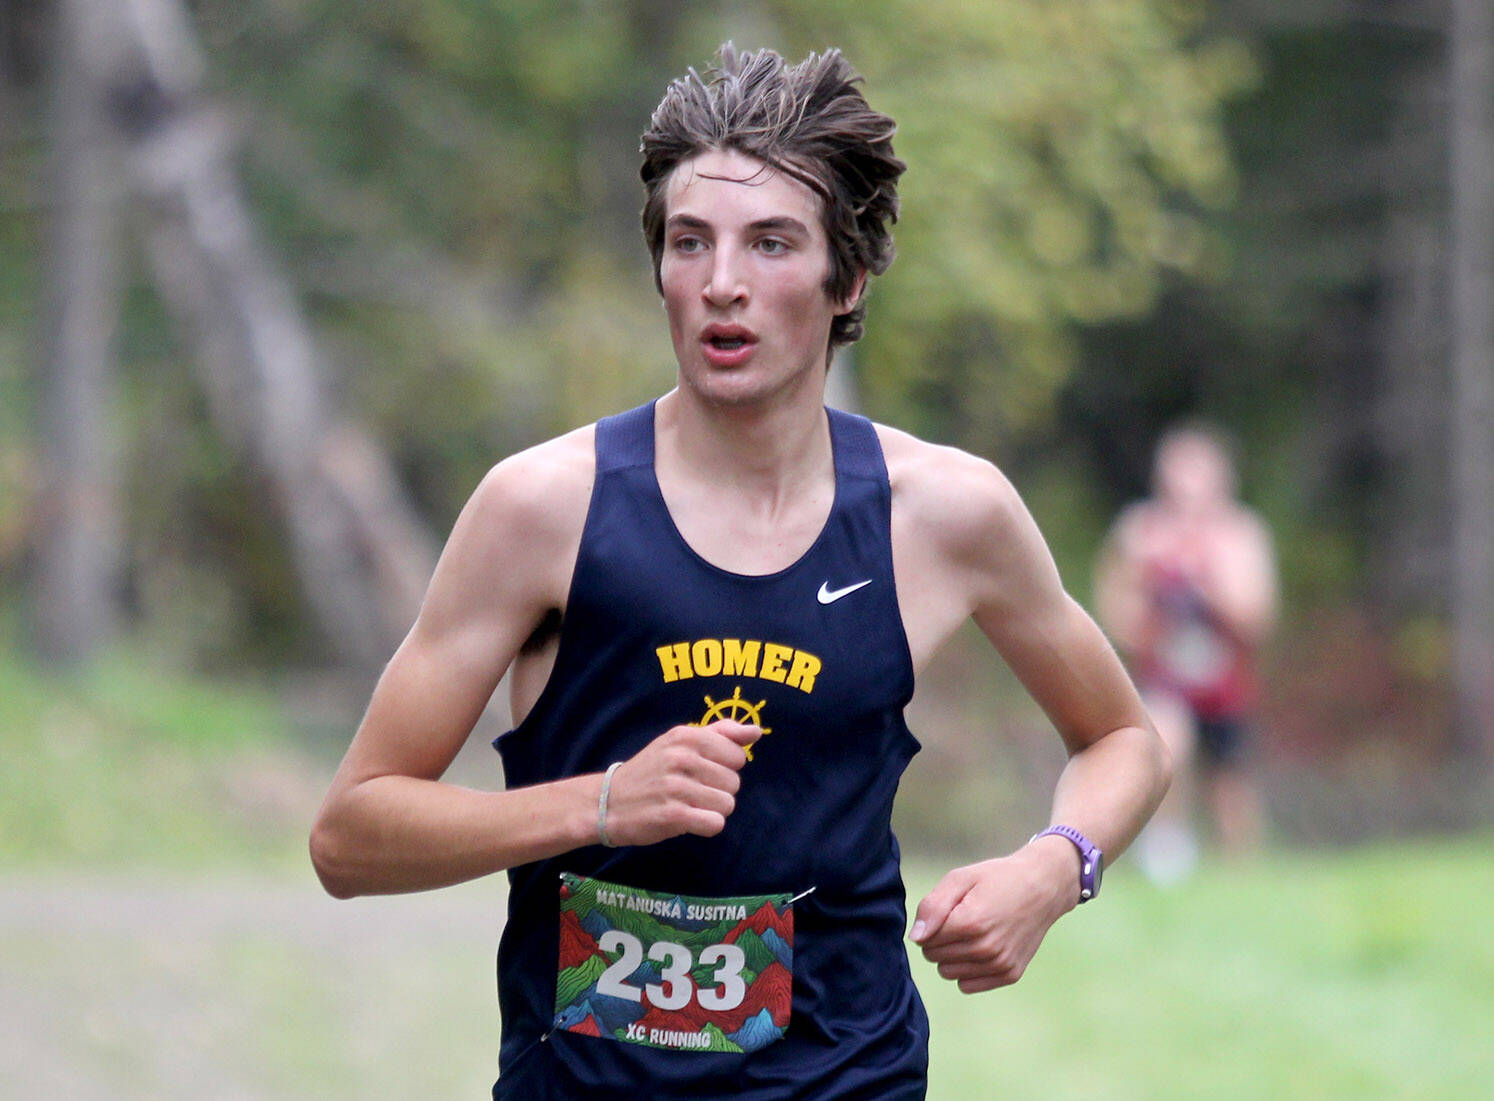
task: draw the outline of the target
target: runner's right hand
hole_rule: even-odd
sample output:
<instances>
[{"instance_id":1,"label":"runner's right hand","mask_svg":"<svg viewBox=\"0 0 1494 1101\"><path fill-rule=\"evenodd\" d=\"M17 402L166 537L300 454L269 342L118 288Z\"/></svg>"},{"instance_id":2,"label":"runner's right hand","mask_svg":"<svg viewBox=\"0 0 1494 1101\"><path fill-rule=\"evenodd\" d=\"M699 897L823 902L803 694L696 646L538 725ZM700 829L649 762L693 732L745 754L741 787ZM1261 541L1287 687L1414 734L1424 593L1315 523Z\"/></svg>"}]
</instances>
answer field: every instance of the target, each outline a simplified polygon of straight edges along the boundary
<instances>
[{"instance_id":1,"label":"runner's right hand","mask_svg":"<svg viewBox=\"0 0 1494 1101\"><path fill-rule=\"evenodd\" d=\"M735 806L735 796L741 785L740 770L747 761L747 749L763 735L760 728L723 719L705 726L683 725L670 728L615 770L610 788L606 826L607 835L614 845L648 845L686 833L708 837L720 834Z\"/></svg>"}]
</instances>

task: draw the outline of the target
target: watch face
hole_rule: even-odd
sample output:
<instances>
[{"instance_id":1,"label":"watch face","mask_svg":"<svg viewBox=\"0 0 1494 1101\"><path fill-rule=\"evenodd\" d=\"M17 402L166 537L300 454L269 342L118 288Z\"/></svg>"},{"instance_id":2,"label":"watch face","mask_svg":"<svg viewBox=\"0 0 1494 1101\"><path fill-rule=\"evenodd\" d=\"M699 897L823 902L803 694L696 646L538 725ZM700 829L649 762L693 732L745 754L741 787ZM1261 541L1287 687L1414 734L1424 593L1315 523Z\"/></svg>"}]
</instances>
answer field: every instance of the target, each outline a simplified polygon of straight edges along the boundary
<instances>
[{"instance_id":1,"label":"watch face","mask_svg":"<svg viewBox=\"0 0 1494 1101\"><path fill-rule=\"evenodd\" d=\"M1093 852L1093 896L1099 894L1103 870L1103 865L1104 861L1102 852L1096 848Z\"/></svg>"}]
</instances>

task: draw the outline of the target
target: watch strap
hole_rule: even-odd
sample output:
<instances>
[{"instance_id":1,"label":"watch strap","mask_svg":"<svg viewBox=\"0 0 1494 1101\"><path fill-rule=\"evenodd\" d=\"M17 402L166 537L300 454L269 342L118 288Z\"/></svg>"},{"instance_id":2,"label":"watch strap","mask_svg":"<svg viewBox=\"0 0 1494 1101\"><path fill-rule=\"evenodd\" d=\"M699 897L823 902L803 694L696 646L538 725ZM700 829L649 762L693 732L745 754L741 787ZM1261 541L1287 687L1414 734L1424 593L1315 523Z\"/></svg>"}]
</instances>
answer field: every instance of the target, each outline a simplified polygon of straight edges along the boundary
<instances>
[{"instance_id":1,"label":"watch strap","mask_svg":"<svg viewBox=\"0 0 1494 1101\"><path fill-rule=\"evenodd\" d=\"M1063 825L1052 825L1032 836L1029 843L1044 836L1055 835L1064 837L1076 846L1081 857L1080 880L1080 904L1090 901L1098 894L1103 855L1102 851L1077 829Z\"/></svg>"}]
</instances>

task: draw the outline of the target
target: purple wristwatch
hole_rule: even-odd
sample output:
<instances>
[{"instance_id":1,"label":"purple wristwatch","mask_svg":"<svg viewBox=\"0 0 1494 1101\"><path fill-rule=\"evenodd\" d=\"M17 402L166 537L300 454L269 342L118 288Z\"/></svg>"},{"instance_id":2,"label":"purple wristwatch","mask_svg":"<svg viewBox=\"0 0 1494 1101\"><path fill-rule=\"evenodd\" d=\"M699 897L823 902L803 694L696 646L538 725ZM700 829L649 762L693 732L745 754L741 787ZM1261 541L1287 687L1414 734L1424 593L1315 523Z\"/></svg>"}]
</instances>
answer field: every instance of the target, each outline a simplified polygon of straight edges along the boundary
<instances>
[{"instance_id":1,"label":"purple wristwatch","mask_svg":"<svg viewBox=\"0 0 1494 1101\"><path fill-rule=\"evenodd\" d=\"M1078 830L1065 825L1054 825L1034 835L1028 843L1046 835L1058 835L1067 839L1075 845L1079 852L1081 860L1080 879L1080 905L1097 896L1100 887L1103 869L1103 852Z\"/></svg>"}]
</instances>

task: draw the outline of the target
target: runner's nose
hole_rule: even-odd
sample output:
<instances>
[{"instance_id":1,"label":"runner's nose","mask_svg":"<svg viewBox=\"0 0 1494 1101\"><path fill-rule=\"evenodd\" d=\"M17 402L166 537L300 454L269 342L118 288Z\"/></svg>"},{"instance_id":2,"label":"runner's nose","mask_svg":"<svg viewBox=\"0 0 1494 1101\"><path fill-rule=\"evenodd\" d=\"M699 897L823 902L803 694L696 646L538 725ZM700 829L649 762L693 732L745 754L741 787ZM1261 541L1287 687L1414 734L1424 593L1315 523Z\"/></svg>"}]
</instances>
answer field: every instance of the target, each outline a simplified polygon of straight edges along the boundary
<instances>
[{"instance_id":1,"label":"runner's nose","mask_svg":"<svg viewBox=\"0 0 1494 1101\"><path fill-rule=\"evenodd\" d=\"M740 256L732 246L723 244L718 246L713 253L709 279L703 289L702 297L710 305L723 308L735 304L745 304L750 296L741 272Z\"/></svg>"}]
</instances>

